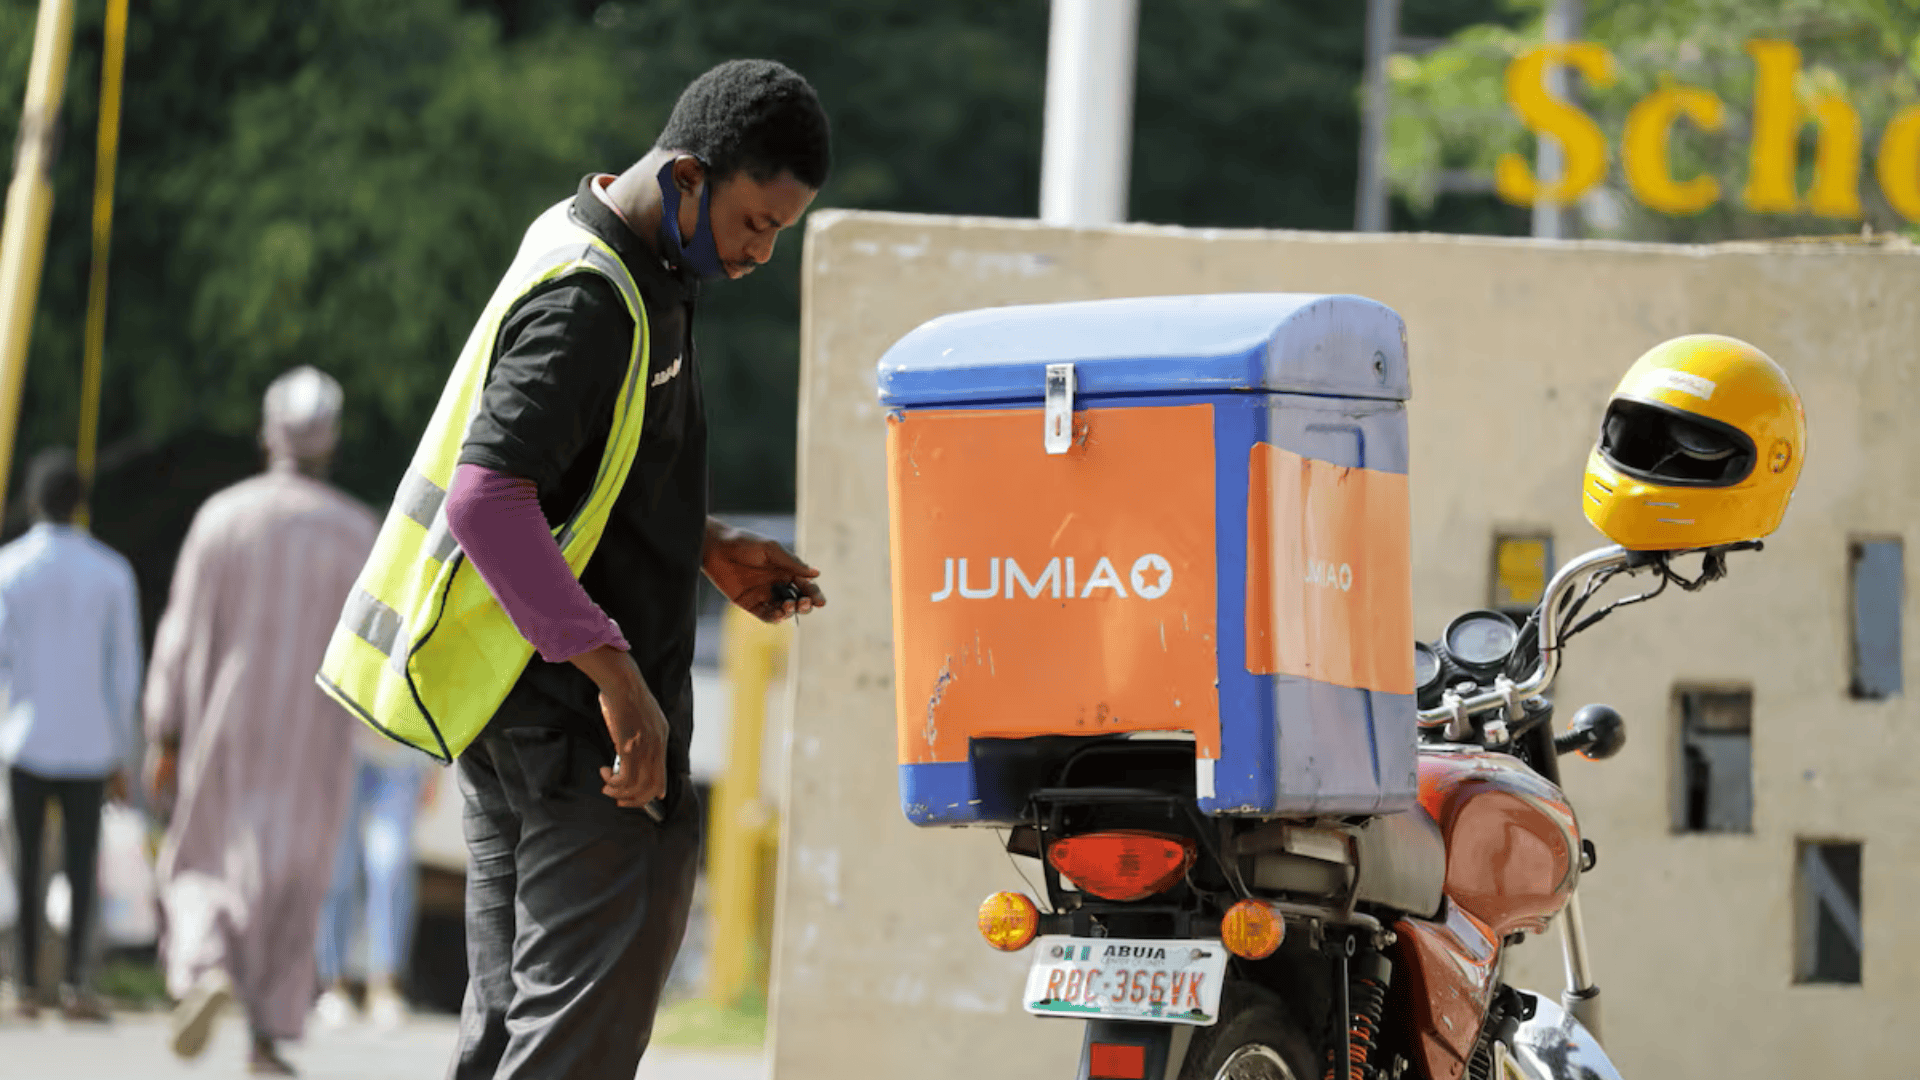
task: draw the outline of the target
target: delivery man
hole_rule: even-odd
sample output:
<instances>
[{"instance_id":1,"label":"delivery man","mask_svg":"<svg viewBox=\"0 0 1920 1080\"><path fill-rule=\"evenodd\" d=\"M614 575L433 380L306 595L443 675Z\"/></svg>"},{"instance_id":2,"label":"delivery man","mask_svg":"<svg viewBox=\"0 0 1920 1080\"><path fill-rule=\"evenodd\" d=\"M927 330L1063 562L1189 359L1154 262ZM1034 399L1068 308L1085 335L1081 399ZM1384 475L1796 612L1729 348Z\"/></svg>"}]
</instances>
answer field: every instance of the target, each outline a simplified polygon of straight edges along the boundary
<instances>
[{"instance_id":1,"label":"delivery man","mask_svg":"<svg viewBox=\"0 0 1920 1080\"><path fill-rule=\"evenodd\" d=\"M728 61L687 86L651 152L619 176L594 175L534 222L458 360L333 639L318 681L367 723L457 765L470 855L466 923L470 977L452 1077L633 1077L688 916L701 819L687 775L697 587L701 572L732 602L771 622L824 604L813 570L774 543L707 517L706 425L691 329L699 280L742 277L770 258L777 234L797 223L828 175L828 120L809 83L778 62Z\"/></svg>"}]
</instances>

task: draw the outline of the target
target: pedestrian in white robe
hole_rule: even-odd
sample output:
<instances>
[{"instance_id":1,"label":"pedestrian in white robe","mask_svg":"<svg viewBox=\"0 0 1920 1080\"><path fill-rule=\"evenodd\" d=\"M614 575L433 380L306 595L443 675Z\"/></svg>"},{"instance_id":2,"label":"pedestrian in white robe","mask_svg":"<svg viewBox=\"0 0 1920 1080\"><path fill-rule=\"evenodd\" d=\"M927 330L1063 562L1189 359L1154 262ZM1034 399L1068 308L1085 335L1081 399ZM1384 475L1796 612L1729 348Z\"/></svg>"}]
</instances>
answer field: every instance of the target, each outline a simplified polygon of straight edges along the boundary
<instances>
[{"instance_id":1,"label":"pedestrian in white robe","mask_svg":"<svg viewBox=\"0 0 1920 1080\"><path fill-rule=\"evenodd\" d=\"M224 1005L237 1000L252 1031L249 1067L257 1075L292 1075L276 1044L299 1037L316 992L314 939L350 791L354 719L323 695L312 681L340 609L374 543L378 523L372 510L322 480L336 440L342 393L334 379L304 366L279 377L266 394L263 433L269 470L217 493L197 512L176 565L167 609L158 627L144 699L154 792L173 809L158 868L165 933L163 952L169 990L176 998L172 1049L185 1058L200 1054Z\"/></svg>"}]
</instances>

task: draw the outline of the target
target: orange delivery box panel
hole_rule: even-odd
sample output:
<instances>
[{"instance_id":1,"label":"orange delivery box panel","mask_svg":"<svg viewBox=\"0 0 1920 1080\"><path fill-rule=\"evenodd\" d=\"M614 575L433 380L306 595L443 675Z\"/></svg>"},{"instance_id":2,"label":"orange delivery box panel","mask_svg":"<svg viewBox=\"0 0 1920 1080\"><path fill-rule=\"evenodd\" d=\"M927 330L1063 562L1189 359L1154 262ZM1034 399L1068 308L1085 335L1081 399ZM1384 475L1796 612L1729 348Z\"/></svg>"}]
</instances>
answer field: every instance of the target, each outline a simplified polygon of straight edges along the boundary
<instances>
[{"instance_id":1,"label":"orange delivery box panel","mask_svg":"<svg viewBox=\"0 0 1920 1080\"><path fill-rule=\"evenodd\" d=\"M1406 427L1407 376L1403 324L1390 309L1362 298L1282 293L1115 300L989 309L938 318L901 339L879 364L888 460L898 757L903 811L918 825L1004 825L1026 816L1024 784L1061 740L1151 738L1191 741L1200 809L1217 814L1373 813L1405 808L1416 794Z\"/></svg>"}]
</instances>

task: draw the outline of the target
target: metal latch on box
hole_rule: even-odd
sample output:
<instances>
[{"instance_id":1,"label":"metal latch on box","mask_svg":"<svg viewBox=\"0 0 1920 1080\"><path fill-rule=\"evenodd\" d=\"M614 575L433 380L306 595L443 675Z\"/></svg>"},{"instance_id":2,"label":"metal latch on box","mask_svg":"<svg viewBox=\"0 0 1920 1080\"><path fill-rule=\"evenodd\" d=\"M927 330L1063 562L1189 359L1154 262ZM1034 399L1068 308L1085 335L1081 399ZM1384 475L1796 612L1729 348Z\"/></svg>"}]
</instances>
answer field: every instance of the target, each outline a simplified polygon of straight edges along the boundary
<instances>
[{"instance_id":1,"label":"metal latch on box","mask_svg":"<svg viewBox=\"0 0 1920 1080\"><path fill-rule=\"evenodd\" d=\"M1046 453L1050 455L1066 454L1070 449L1073 439L1072 424L1075 381L1074 369L1072 363L1047 364L1045 375L1044 420L1044 443Z\"/></svg>"}]
</instances>

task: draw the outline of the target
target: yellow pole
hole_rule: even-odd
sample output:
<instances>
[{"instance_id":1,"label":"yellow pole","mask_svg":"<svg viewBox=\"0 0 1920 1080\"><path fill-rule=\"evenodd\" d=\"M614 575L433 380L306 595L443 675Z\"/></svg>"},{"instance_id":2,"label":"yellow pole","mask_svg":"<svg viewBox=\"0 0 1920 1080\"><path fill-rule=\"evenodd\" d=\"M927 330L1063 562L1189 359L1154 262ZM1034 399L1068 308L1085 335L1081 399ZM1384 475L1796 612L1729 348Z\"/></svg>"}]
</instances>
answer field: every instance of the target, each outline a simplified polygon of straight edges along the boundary
<instances>
[{"instance_id":1,"label":"yellow pole","mask_svg":"<svg viewBox=\"0 0 1920 1080\"><path fill-rule=\"evenodd\" d=\"M89 493L95 476L99 413L105 339L108 274L124 62L128 0L107 0L103 47L93 214L92 246L77 457L78 469ZM90 522L90 505L82 503L76 521L84 529Z\"/></svg>"},{"instance_id":2,"label":"yellow pole","mask_svg":"<svg viewBox=\"0 0 1920 1080\"><path fill-rule=\"evenodd\" d=\"M708 852L710 950L707 981L707 1000L723 1009L737 1006L750 987L765 990L768 945L761 910L769 862L764 853L776 834L776 818L761 799L762 757L767 695L784 658L791 631L787 625L768 625L731 606L723 617L723 676L729 688L730 722L728 763L715 787Z\"/></svg>"},{"instance_id":3,"label":"yellow pole","mask_svg":"<svg viewBox=\"0 0 1920 1080\"><path fill-rule=\"evenodd\" d=\"M4 508L11 467L28 346L40 280L53 196L51 172L55 156L60 101L63 95L72 35L73 0L41 0L17 147L14 174L7 193L4 223L0 225L0 508Z\"/></svg>"}]
</instances>

